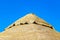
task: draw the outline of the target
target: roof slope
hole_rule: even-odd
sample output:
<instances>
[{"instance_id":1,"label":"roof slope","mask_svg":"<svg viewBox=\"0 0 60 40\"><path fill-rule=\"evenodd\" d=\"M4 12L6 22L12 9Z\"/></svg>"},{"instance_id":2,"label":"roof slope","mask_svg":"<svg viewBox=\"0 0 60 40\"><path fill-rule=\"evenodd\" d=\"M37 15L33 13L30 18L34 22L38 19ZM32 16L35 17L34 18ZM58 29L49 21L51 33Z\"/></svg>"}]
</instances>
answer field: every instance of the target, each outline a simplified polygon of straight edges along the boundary
<instances>
[{"instance_id":1,"label":"roof slope","mask_svg":"<svg viewBox=\"0 0 60 40\"><path fill-rule=\"evenodd\" d=\"M40 25L44 25L48 27L51 27L52 29L52 26L42 19L31 13L29 14L28 14L25 16L19 19L13 23L9 26L8 27L8 28L15 25L23 24L27 22L27 23L32 24L34 22L35 22ZM6 29L7 29L7 28L6 27Z\"/></svg>"}]
</instances>

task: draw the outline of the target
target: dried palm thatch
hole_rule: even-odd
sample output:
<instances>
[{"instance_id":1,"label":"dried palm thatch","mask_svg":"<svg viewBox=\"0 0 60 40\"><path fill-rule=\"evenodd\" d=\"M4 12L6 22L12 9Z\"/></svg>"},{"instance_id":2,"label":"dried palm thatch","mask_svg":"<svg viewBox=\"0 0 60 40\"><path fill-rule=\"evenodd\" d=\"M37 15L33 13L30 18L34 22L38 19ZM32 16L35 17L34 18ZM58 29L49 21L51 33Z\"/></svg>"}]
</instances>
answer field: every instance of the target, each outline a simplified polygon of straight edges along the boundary
<instances>
[{"instance_id":1,"label":"dried palm thatch","mask_svg":"<svg viewBox=\"0 0 60 40\"><path fill-rule=\"evenodd\" d=\"M15 22L6 28L4 32L0 33L0 40L60 40L60 33L56 32L52 26L40 18L39 18L33 14L29 14L25 16L20 19L19 19Z\"/></svg>"}]
</instances>

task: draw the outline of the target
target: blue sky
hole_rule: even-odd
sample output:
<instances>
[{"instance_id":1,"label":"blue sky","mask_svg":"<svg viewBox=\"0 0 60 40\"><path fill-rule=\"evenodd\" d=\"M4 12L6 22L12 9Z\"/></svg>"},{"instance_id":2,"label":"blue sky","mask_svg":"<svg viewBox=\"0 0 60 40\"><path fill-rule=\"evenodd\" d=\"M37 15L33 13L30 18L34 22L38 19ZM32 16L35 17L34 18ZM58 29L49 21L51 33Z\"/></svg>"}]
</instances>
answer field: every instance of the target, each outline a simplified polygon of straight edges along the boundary
<instances>
[{"instance_id":1,"label":"blue sky","mask_svg":"<svg viewBox=\"0 0 60 40\"><path fill-rule=\"evenodd\" d=\"M0 0L0 32L2 32L5 28L18 19L25 15L29 13L33 13L37 15L39 17L40 17L49 23L54 27L56 31L60 32L60 1L58 0Z\"/></svg>"}]
</instances>

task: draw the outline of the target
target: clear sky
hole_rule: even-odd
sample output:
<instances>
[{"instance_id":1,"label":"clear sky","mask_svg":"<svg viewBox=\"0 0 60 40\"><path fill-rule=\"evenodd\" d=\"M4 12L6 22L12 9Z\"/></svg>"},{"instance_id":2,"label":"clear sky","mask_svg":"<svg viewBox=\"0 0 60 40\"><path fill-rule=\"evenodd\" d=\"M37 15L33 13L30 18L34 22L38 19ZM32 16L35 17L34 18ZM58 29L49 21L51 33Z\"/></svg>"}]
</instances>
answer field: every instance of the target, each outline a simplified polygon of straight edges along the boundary
<instances>
[{"instance_id":1,"label":"clear sky","mask_svg":"<svg viewBox=\"0 0 60 40\"><path fill-rule=\"evenodd\" d=\"M0 0L0 32L2 32L5 28L18 19L25 15L29 13L33 13L37 15L39 17L40 17L45 20L53 26L56 30L56 31L60 32L60 1L58 0Z\"/></svg>"}]
</instances>

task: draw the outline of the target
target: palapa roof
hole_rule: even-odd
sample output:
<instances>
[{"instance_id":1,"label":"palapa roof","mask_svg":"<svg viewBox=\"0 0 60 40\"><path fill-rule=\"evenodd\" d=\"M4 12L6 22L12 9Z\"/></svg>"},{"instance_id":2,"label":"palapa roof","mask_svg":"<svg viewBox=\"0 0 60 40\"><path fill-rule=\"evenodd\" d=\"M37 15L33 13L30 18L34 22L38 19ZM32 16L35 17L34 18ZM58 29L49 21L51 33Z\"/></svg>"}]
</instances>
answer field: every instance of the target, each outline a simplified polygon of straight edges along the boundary
<instances>
[{"instance_id":1,"label":"palapa roof","mask_svg":"<svg viewBox=\"0 0 60 40\"><path fill-rule=\"evenodd\" d=\"M56 32L52 26L42 19L31 13L29 14L28 14L25 16L19 19L6 28L4 32L0 33L0 39L3 40L60 40L60 33Z\"/></svg>"}]
</instances>

